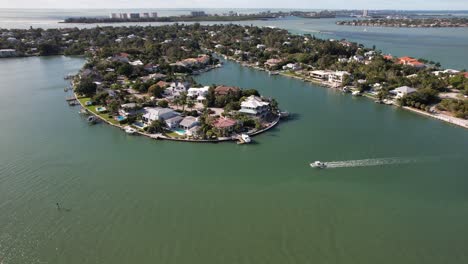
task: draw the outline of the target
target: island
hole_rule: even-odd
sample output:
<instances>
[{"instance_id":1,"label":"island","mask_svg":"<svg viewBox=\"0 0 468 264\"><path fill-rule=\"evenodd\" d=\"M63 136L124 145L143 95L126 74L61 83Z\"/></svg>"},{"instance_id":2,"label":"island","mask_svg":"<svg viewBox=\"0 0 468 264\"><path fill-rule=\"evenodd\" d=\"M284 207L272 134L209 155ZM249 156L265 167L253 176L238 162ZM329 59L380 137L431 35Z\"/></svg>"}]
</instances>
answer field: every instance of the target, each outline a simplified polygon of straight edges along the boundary
<instances>
[{"instance_id":1,"label":"island","mask_svg":"<svg viewBox=\"0 0 468 264\"><path fill-rule=\"evenodd\" d=\"M221 59L232 60L244 66L266 71L273 77L279 74L309 82L357 96L363 95L378 103L392 105L468 128L468 74L465 70L443 69L439 63L421 58L397 57L347 40L321 39L309 34L298 35L279 28L233 25L218 25L204 26L196 23L192 25L177 24L155 27L99 27L87 29L57 29L1 30L0 47L15 56L54 55L86 55L88 61L80 72L73 80L75 91L85 108L113 125L130 126L140 132L170 138L182 137L203 140L220 140L244 133L252 135L275 125L279 119L278 103L274 99L265 97L254 90L227 86L220 84L205 86L196 83L192 76L223 66ZM189 116L196 118L202 132L195 137L186 132L177 133L177 125L171 130L171 124L149 122L144 115L152 111L159 117L159 111L172 111L182 118ZM227 131L219 131L216 127L217 122L225 119L233 126ZM136 112L136 118L124 114L128 107ZM259 108L251 112L253 104Z\"/></svg>"},{"instance_id":2,"label":"island","mask_svg":"<svg viewBox=\"0 0 468 264\"><path fill-rule=\"evenodd\" d=\"M158 17L157 12L139 13L111 13L109 17L74 17L66 18L62 23L84 23L88 24L103 23L126 23L149 22L189 22L216 21L220 22L225 21L238 21L261 20L273 19L285 15L281 12L264 12L249 14L244 14L231 11L225 14L208 14L203 11L193 11L187 15Z\"/></svg>"},{"instance_id":3,"label":"island","mask_svg":"<svg viewBox=\"0 0 468 264\"><path fill-rule=\"evenodd\" d=\"M416 18L412 17L406 17L402 18L396 17L398 18L389 18L367 19L340 21L336 22L337 25L355 26L376 27L396 27L419 28L429 28L452 27L468 27L468 18L458 17L451 17L447 18L443 17Z\"/></svg>"}]
</instances>

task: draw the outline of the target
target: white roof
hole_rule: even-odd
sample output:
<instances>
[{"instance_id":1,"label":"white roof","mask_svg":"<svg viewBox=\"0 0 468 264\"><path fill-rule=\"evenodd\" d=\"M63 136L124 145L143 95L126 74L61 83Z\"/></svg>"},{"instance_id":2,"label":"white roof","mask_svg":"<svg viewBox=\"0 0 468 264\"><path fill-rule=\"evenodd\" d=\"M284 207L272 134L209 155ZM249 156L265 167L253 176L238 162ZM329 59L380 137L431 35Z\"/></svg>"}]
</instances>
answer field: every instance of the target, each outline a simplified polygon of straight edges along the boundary
<instances>
[{"instance_id":1,"label":"white roof","mask_svg":"<svg viewBox=\"0 0 468 264\"><path fill-rule=\"evenodd\" d=\"M418 91L417 90L417 89L411 87L405 86L401 86L403 87L399 87L393 90L393 91L407 94L414 92Z\"/></svg>"},{"instance_id":2,"label":"white roof","mask_svg":"<svg viewBox=\"0 0 468 264\"><path fill-rule=\"evenodd\" d=\"M256 108L266 106L270 104L267 102L261 101L263 100L259 97L253 95L251 96L250 96L245 100L241 103L241 107L250 108Z\"/></svg>"}]
</instances>

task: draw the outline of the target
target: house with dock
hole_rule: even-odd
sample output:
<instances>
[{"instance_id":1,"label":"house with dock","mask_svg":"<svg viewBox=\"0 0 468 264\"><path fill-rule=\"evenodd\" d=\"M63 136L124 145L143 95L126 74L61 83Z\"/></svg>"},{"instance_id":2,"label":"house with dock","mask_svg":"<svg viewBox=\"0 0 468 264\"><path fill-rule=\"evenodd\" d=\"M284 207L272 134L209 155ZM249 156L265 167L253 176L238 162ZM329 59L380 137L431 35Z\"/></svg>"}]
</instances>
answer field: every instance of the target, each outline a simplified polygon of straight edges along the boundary
<instances>
[{"instance_id":1,"label":"house with dock","mask_svg":"<svg viewBox=\"0 0 468 264\"><path fill-rule=\"evenodd\" d=\"M406 86L402 86L390 91L391 94L395 95L396 98L401 98L406 95L413 93L417 91L417 89L410 87Z\"/></svg>"},{"instance_id":2,"label":"house with dock","mask_svg":"<svg viewBox=\"0 0 468 264\"><path fill-rule=\"evenodd\" d=\"M252 96L247 97L241 104L241 109L238 111L241 113L248 114L246 115L263 118L268 114L270 110L269 103L262 100L260 97L252 95Z\"/></svg>"}]
</instances>

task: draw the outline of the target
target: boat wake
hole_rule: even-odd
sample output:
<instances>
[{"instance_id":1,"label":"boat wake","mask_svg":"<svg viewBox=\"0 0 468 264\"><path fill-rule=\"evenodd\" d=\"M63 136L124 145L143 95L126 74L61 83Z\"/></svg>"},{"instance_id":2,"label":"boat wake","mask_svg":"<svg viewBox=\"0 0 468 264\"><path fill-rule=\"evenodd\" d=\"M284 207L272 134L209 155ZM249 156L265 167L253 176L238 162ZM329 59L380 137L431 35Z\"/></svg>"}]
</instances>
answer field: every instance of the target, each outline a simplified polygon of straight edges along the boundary
<instances>
[{"instance_id":1,"label":"boat wake","mask_svg":"<svg viewBox=\"0 0 468 264\"><path fill-rule=\"evenodd\" d=\"M410 158L394 157L392 158L387 158L365 159L359 160L337 161L325 162L327 168L344 168L359 167L382 166L388 165L407 164L423 162L428 162L437 159L433 157L429 158Z\"/></svg>"}]
</instances>

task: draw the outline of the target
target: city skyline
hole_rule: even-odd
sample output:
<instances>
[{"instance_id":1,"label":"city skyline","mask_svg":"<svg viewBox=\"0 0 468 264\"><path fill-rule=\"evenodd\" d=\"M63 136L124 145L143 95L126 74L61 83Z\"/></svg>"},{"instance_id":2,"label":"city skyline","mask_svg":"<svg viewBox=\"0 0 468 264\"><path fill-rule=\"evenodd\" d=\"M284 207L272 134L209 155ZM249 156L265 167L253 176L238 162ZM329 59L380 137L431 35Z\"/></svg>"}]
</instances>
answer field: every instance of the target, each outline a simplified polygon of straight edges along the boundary
<instances>
[{"instance_id":1,"label":"city skyline","mask_svg":"<svg viewBox=\"0 0 468 264\"><path fill-rule=\"evenodd\" d=\"M158 0L154 1L140 0L119 0L115 1L107 0L98 1L86 0L75 1L67 0L19 0L15 1L5 0L0 0L0 8L60 8L83 9L132 8L151 8L155 9L162 8L257 8L263 8L303 9L358 9L381 10L386 9L409 10L468 10L468 1L464 0L449 0L445 1L435 0L422 0L408 1L398 0L392 1L386 0L377 2L366 0L337 0L325 3L316 1L299 0L285 7L284 1L272 0L260 0L256 1L240 0L235 2L223 0L182 0L166 1Z\"/></svg>"}]
</instances>

